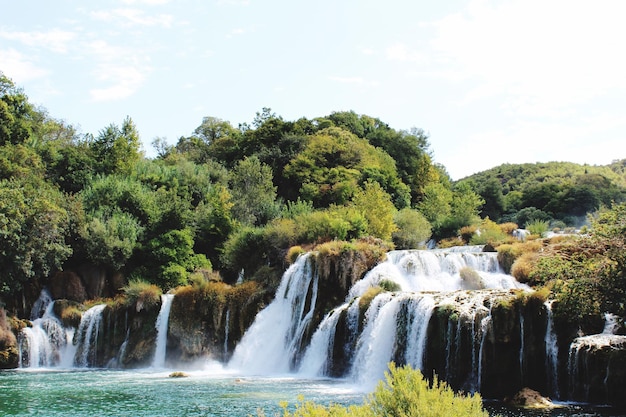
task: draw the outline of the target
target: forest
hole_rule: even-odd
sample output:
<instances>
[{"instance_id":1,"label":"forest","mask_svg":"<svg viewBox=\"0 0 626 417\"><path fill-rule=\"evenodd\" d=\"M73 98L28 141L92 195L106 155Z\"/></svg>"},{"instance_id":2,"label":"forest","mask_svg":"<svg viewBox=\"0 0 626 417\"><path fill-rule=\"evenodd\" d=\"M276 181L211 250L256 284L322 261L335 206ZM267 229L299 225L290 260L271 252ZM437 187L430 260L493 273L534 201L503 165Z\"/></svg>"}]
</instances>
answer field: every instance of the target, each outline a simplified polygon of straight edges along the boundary
<instances>
[{"instance_id":1,"label":"forest","mask_svg":"<svg viewBox=\"0 0 626 417\"><path fill-rule=\"evenodd\" d=\"M606 309L625 316L626 166L626 158L605 166L590 166L564 162L505 164L455 182L433 157L428 136L422 129L396 130L375 117L344 111L312 119L285 120L267 108L260 109L252 123L237 126L213 116L204 117L190 136L182 136L172 145L155 138L156 158L145 158L138 131L130 116L104 127L95 134L79 132L72 124L49 115L45 108L34 105L20 87L0 73L0 305L13 315L35 300L42 286L64 271L80 270L87 265L104 271L112 284L106 295L113 297L130 282L157 285L163 292L201 280L221 281L232 286L239 281L255 281L268 288L275 287L293 255L327 242L363 243L387 250L468 244L488 244L498 252L502 265L521 281L546 289L561 298L562 317L584 324ZM533 233L524 243L512 237L512 232L524 227ZM559 239L544 240L549 232L561 232Z\"/></svg>"}]
</instances>

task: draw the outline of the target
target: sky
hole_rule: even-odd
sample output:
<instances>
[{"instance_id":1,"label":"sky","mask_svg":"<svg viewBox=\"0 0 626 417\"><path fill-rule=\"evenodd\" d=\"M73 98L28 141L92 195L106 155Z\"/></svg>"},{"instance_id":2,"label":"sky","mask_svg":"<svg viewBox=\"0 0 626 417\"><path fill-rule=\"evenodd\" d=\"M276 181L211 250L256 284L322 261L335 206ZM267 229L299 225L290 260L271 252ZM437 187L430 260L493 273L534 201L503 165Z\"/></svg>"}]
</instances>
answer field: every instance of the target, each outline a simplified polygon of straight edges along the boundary
<instances>
[{"instance_id":1,"label":"sky","mask_svg":"<svg viewBox=\"0 0 626 417\"><path fill-rule=\"evenodd\" d=\"M31 102L44 107L51 116L95 135L111 123L119 125L130 115L139 130L146 156L154 156L153 139L160 138L173 145L182 136L190 136L206 115L228 121L234 126L251 121L265 107L287 120L322 117L337 111L351 111L378 118L396 130L422 129L427 133L434 161L443 165L454 180L503 164L564 161L601 166L626 157L626 2L622 0L456 0L436 1L414 0L117 0L100 1L64 0L0 0L0 70L22 88Z\"/></svg>"}]
</instances>

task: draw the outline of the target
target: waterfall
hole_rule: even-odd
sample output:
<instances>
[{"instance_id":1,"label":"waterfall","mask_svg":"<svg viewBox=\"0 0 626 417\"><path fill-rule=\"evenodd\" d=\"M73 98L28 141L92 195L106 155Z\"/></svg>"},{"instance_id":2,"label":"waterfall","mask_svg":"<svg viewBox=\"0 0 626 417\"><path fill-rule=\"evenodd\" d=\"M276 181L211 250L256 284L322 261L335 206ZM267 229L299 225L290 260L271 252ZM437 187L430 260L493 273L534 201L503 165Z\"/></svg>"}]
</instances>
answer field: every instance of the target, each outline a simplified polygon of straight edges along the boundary
<instances>
[{"instance_id":1,"label":"waterfall","mask_svg":"<svg viewBox=\"0 0 626 417\"><path fill-rule=\"evenodd\" d=\"M224 338L223 353L225 359L228 355L228 346L229 338L230 316L230 309L229 307L226 311L225 321Z\"/></svg>"},{"instance_id":2,"label":"waterfall","mask_svg":"<svg viewBox=\"0 0 626 417\"><path fill-rule=\"evenodd\" d=\"M510 299L516 295L510 290L529 290L528 286L519 283L511 276L504 273L498 263L496 253L481 252L481 247L423 250L391 251L386 258L352 286L343 304L327 314L314 334L302 360L299 372L308 375L349 376L365 388L371 388L382 378L390 360L400 364L408 364L423 371L426 376L435 373L446 380L453 381L456 388L474 392L482 388L484 369L488 359L486 351L493 325L491 307L497 297ZM372 287L380 286L383 281L394 282L400 289L395 292L381 292L366 305L362 305L361 297ZM435 336L441 338L432 342L440 345L440 352L429 352L430 327L436 311L441 328ZM481 290L473 290L462 276L462 271L470 267L479 277ZM523 363L523 345L516 359ZM521 333L524 325L521 317ZM251 330L244 338L251 335Z\"/></svg>"},{"instance_id":3,"label":"waterfall","mask_svg":"<svg viewBox=\"0 0 626 417\"><path fill-rule=\"evenodd\" d=\"M102 314L107 305L103 304L99 304L86 311L83 315L75 338L76 352L74 356L74 364L79 367L87 367L97 365L98 347L98 340L102 319Z\"/></svg>"},{"instance_id":4,"label":"waterfall","mask_svg":"<svg viewBox=\"0 0 626 417\"><path fill-rule=\"evenodd\" d=\"M406 322L409 327L408 341L405 356L406 362L411 365L414 369L423 369L423 362L427 337L427 328L435 306L434 298L431 295L425 294L417 299L411 297L408 305L411 319Z\"/></svg>"},{"instance_id":5,"label":"waterfall","mask_svg":"<svg viewBox=\"0 0 626 417\"><path fill-rule=\"evenodd\" d=\"M620 322L619 324L620 317L614 314L608 312L604 314L605 321L605 325L602 333L605 334L616 334L620 327Z\"/></svg>"},{"instance_id":6,"label":"waterfall","mask_svg":"<svg viewBox=\"0 0 626 417\"><path fill-rule=\"evenodd\" d=\"M157 368L161 368L165 365L167 341L168 328L171 305L174 298L174 294L163 294L161 297L162 304L156 321L155 326L157 333L155 354L152 363L152 367Z\"/></svg>"},{"instance_id":7,"label":"waterfall","mask_svg":"<svg viewBox=\"0 0 626 417\"><path fill-rule=\"evenodd\" d=\"M524 316L521 310L519 314L520 319L519 323L520 327L520 344L519 357L520 379L521 385L524 386L524 361L525 343L524 320Z\"/></svg>"},{"instance_id":8,"label":"waterfall","mask_svg":"<svg viewBox=\"0 0 626 417\"><path fill-rule=\"evenodd\" d=\"M52 297L49 292L47 288L44 288L40 293L39 297L34 303L31 309L30 320L34 321L37 319L42 317L46 312L49 306L53 301Z\"/></svg>"},{"instance_id":9,"label":"waterfall","mask_svg":"<svg viewBox=\"0 0 626 417\"><path fill-rule=\"evenodd\" d=\"M53 311L54 303L48 291L44 289L33 306L31 313L32 327L27 327L23 328L18 336L18 340L19 366L35 368L57 366L62 362L64 348L67 346L72 335L71 331L66 331L59 320L55 315Z\"/></svg>"},{"instance_id":10,"label":"waterfall","mask_svg":"<svg viewBox=\"0 0 626 417\"><path fill-rule=\"evenodd\" d=\"M283 276L274 300L257 315L253 323L237 346L229 363L229 367L254 375L282 374L290 371L298 353L303 335L311 321L316 303L318 287L318 277L313 269L313 265L310 253L301 255L288 269Z\"/></svg>"},{"instance_id":11,"label":"waterfall","mask_svg":"<svg viewBox=\"0 0 626 417\"><path fill-rule=\"evenodd\" d=\"M358 341L356 354L351 372L352 377L365 386L373 388L386 370L392 355L392 349L395 341L397 316L401 300L390 293L382 293L375 297L365 315L365 327Z\"/></svg>"},{"instance_id":12,"label":"waterfall","mask_svg":"<svg viewBox=\"0 0 626 417\"><path fill-rule=\"evenodd\" d=\"M544 303L547 315L547 325L544 339L546 356L546 364L548 380L548 385L555 398L560 399L558 371L558 356L559 352L556 333L555 333L552 308L553 300L549 300Z\"/></svg>"},{"instance_id":13,"label":"waterfall","mask_svg":"<svg viewBox=\"0 0 626 417\"><path fill-rule=\"evenodd\" d=\"M461 277L459 272L464 268L472 268L481 278L483 289L530 289L527 285L518 283L513 277L504 273L499 265L496 253L486 252L464 252L448 249L446 250L416 250L392 251L387 254L387 260L376 266L351 288L348 297L350 299L360 296L370 287L378 285L382 280L391 280L400 286L403 291L431 291L446 292L470 289Z\"/></svg>"},{"instance_id":14,"label":"waterfall","mask_svg":"<svg viewBox=\"0 0 626 417\"><path fill-rule=\"evenodd\" d=\"M299 373L304 376L313 377L324 374L329 359L332 354L335 332L337 324L342 312L349 308L349 304L345 304L340 307L333 310L325 317L315 333L305 353L299 368Z\"/></svg>"}]
</instances>

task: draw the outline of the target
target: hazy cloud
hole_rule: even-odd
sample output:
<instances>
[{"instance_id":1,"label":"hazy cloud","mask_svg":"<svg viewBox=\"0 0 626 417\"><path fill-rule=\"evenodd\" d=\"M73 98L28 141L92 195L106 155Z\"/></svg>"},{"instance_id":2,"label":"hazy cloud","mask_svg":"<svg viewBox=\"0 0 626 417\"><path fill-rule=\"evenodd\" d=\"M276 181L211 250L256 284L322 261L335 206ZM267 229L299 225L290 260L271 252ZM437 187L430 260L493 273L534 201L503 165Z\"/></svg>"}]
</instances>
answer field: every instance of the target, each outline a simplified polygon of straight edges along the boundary
<instances>
[{"instance_id":1,"label":"hazy cloud","mask_svg":"<svg viewBox=\"0 0 626 417\"><path fill-rule=\"evenodd\" d=\"M622 40L626 38L626 28L621 18L626 10L626 3L615 1L592 3L577 1L564 1L515 0L494 5L481 1L472 1L466 10L449 16L433 24L437 34L431 44L439 63L450 70L461 69L466 77L481 80L465 97L467 102L504 94L509 96L501 103L504 110L533 116L548 115L559 116L568 107L605 93L612 88L626 88L626 60L620 52Z\"/></svg>"},{"instance_id":2,"label":"hazy cloud","mask_svg":"<svg viewBox=\"0 0 626 417\"><path fill-rule=\"evenodd\" d=\"M105 41L99 40L89 43L90 49L96 62L96 67L93 71L95 78L102 83L110 85L103 87L94 88L90 90L91 98L95 101L105 101L116 100L126 98L135 93L141 86L150 72L150 68L143 64L144 60L134 49L111 45Z\"/></svg>"},{"instance_id":3,"label":"hazy cloud","mask_svg":"<svg viewBox=\"0 0 626 417\"><path fill-rule=\"evenodd\" d=\"M36 31L31 32L17 31L13 32L9 31L0 31L0 37L9 40L17 41L31 47L41 47L59 53L66 53L68 50L68 44L76 38L76 33L57 29L54 29L46 32Z\"/></svg>"},{"instance_id":4,"label":"hazy cloud","mask_svg":"<svg viewBox=\"0 0 626 417\"><path fill-rule=\"evenodd\" d=\"M91 13L93 19L109 22L117 22L123 25L154 26L158 26L167 28L171 27L174 19L172 15L165 14L153 15L146 15L141 9L127 8L121 8L108 11L104 10L95 11Z\"/></svg>"},{"instance_id":5,"label":"hazy cloud","mask_svg":"<svg viewBox=\"0 0 626 417\"><path fill-rule=\"evenodd\" d=\"M5 74L7 76L17 83L22 83L25 81L38 78L45 76L48 72L32 63L26 56L13 49L8 49L4 50L0 49L0 61L2 64L2 68L0 68Z\"/></svg>"}]
</instances>

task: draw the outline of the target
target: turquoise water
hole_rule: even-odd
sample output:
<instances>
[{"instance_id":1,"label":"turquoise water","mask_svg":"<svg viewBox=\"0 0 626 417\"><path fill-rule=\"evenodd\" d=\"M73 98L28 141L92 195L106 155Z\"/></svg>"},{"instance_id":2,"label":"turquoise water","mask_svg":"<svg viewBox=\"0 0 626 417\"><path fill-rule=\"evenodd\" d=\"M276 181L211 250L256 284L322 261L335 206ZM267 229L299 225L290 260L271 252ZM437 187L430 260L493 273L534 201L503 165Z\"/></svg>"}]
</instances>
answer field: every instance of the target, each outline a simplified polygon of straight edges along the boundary
<instances>
[{"instance_id":1,"label":"turquoise water","mask_svg":"<svg viewBox=\"0 0 626 417\"><path fill-rule=\"evenodd\" d=\"M285 378L252 378L206 372L189 372L186 378L169 378L169 372L97 370L35 370L0 371L0 416L44 416L48 417L91 416L240 416L257 415L257 410L263 409L266 416L272 416L280 410L280 401L287 401L292 404L296 402L300 393L308 400L346 404L362 402L363 394L338 381Z\"/></svg>"},{"instance_id":2,"label":"turquoise water","mask_svg":"<svg viewBox=\"0 0 626 417\"><path fill-rule=\"evenodd\" d=\"M266 416L280 415L280 401L286 401L293 405L301 394L305 399L320 403L361 404L365 394L345 382L327 379L302 379L294 377L274 378L242 377L220 371L205 370L189 372L187 378L169 378L170 371L72 370L38 370L0 371L0 416L36 416L55 417L100 416L166 417L201 416L256 416L258 410L263 410ZM489 403L489 410L508 417L542 416L546 417L579 416L591 417L626 416L608 409L571 405L555 411L530 413L503 408L499 405Z\"/></svg>"}]
</instances>

